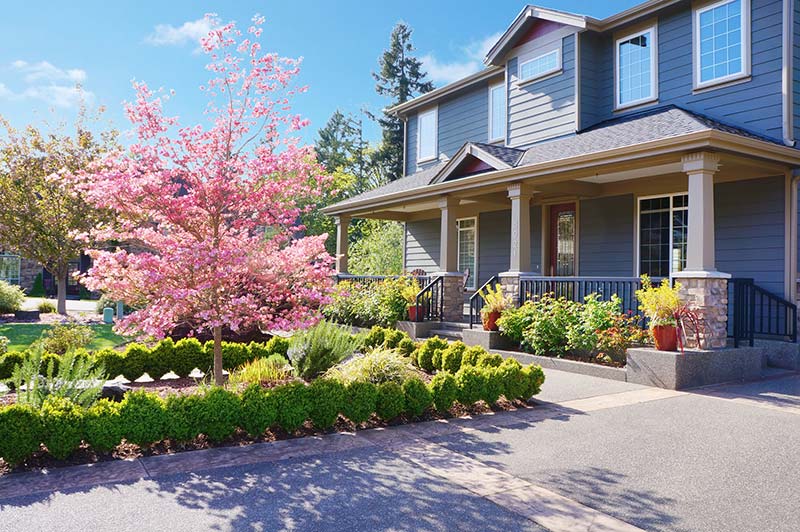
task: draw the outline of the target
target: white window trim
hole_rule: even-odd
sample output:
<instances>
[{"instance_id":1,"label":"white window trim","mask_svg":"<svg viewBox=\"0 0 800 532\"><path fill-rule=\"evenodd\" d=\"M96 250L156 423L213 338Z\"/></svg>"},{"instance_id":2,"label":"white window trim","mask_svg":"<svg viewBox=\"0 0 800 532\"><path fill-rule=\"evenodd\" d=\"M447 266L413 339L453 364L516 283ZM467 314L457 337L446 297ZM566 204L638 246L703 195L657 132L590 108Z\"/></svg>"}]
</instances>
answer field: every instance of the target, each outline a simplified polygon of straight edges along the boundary
<instances>
[{"instance_id":1,"label":"white window trim","mask_svg":"<svg viewBox=\"0 0 800 532\"><path fill-rule=\"evenodd\" d=\"M518 62L517 71L517 85L522 86L528 84L559 72L563 69L561 47L559 42L559 46L548 51L526 60ZM553 53L556 53L556 66L553 68L528 78L523 78L521 74L523 66L527 64L542 58Z\"/></svg>"},{"instance_id":2,"label":"white window trim","mask_svg":"<svg viewBox=\"0 0 800 532\"><path fill-rule=\"evenodd\" d=\"M669 249L671 254L673 243L672 218L672 213L674 209L672 206L672 198L678 196L688 196L688 189L687 191L662 194L658 194L635 197L636 207L635 205L634 234L635 248L634 246L635 277L641 277L640 250L640 225L641 203L643 200L670 197L670 226ZM670 257L669 263L670 279L672 276L672 261ZM683 210L684 208L678 208Z\"/></svg>"},{"instance_id":3,"label":"white window trim","mask_svg":"<svg viewBox=\"0 0 800 532\"><path fill-rule=\"evenodd\" d=\"M658 101L658 25L655 24L636 32L624 35L614 41L614 109L619 110L637 106L644 104ZM646 97L623 103L620 102L620 90L619 47L620 43L644 34L650 32L652 44L650 51L650 56L651 66L650 70L651 94Z\"/></svg>"},{"instance_id":4,"label":"white window trim","mask_svg":"<svg viewBox=\"0 0 800 532\"><path fill-rule=\"evenodd\" d=\"M750 0L741 0L741 10L740 14L742 18L740 26L742 49L742 72L732 74L705 82L701 82L700 46L700 27L699 18L702 13L724 4L729 3L733 0L720 0L694 9L692 18L693 28L693 41L692 46L693 54L693 90L699 90L726 84L751 76L751 15Z\"/></svg>"},{"instance_id":5,"label":"white window trim","mask_svg":"<svg viewBox=\"0 0 800 532\"><path fill-rule=\"evenodd\" d=\"M438 152L438 105L429 109L422 111L417 114L417 132L416 136L417 150L417 163L423 163L433 161L439 159ZM420 158L421 148L421 129L420 125L422 116L429 114L433 114L434 118L434 140L433 138L434 146L434 155L429 157Z\"/></svg>"},{"instance_id":6,"label":"white window trim","mask_svg":"<svg viewBox=\"0 0 800 532\"><path fill-rule=\"evenodd\" d=\"M460 234L462 230L460 226L459 222L469 220L475 220L474 231L474 268L471 272L472 281L472 285L465 285L466 289L474 290L477 288L478 270L478 262L479 252L478 247L479 243L478 232L478 216L471 216L473 217L456 218L457 230L457 262L456 266L458 271L462 271L460 261L460 253L461 243Z\"/></svg>"},{"instance_id":7,"label":"white window trim","mask_svg":"<svg viewBox=\"0 0 800 532\"><path fill-rule=\"evenodd\" d=\"M507 94L504 94L504 105L506 109L505 113L505 126L503 136L494 137L492 136L493 128L493 99L492 95L494 90L498 88L505 88L505 82L499 82L488 86L488 105L489 112L488 133L487 137L489 143L497 143L501 141L505 143L508 126L507 99L508 101Z\"/></svg>"},{"instance_id":8,"label":"white window trim","mask_svg":"<svg viewBox=\"0 0 800 532\"><path fill-rule=\"evenodd\" d=\"M8 278L0 279L9 282L10 284L19 285L21 281L21 256L11 253L0 252L0 258L17 259L16 270L16 277L10 275Z\"/></svg>"}]
</instances>

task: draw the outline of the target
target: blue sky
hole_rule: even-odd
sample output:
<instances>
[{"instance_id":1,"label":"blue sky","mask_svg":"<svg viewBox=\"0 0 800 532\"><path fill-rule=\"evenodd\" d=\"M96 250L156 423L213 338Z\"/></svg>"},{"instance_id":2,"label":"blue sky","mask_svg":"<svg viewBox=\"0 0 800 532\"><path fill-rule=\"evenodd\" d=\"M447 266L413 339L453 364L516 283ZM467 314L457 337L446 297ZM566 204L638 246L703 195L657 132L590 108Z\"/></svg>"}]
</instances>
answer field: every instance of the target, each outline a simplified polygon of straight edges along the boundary
<instances>
[{"instance_id":1,"label":"blue sky","mask_svg":"<svg viewBox=\"0 0 800 532\"><path fill-rule=\"evenodd\" d=\"M81 0L74 2L5 2L0 23L3 45L0 49L0 113L17 126L44 120L71 120L75 110L74 83L81 82L93 105L106 105L107 117L118 130L129 127L122 111L122 101L132 98L131 79L145 80L149 85L177 91L166 111L180 117L182 125L200 122L205 102L196 88L206 80L205 56L197 51L197 38L204 13L216 12L223 21L234 20L244 26L256 12L267 18L262 42L265 48L285 56L305 58L299 83L310 85L310 91L296 100L295 109L313 123L303 134L310 143L335 109L357 113L363 108L378 112L387 102L375 94L371 74L396 22L403 19L414 29L413 41L437 87L480 68L484 50L510 23L525 3L506 1L480 2L413 0L402 2L266 0L209 1ZM601 18L638 4L636 0L542 0L536 4ZM377 127L367 129L369 138L377 139Z\"/></svg>"}]
</instances>

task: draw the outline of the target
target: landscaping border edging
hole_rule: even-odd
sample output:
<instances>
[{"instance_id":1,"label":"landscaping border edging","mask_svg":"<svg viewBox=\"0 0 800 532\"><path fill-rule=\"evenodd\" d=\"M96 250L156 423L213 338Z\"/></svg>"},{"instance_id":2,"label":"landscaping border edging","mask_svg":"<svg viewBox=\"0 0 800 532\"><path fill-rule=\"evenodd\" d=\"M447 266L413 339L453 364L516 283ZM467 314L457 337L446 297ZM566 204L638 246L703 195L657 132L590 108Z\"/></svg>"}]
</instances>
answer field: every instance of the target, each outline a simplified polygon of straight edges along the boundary
<instances>
[{"instance_id":1,"label":"landscaping border edging","mask_svg":"<svg viewBox=\"0 0 800 532\"><path fill-rule=\"evenodd\" d=\"M540 356L522 352L504 350L492 349L492 351L501 355L506 358L511 357L523 364L535 363L545 369L551 369L590 376L625 382L627 379L626 369L560 358Z\"/></svg>"}]
</instances>

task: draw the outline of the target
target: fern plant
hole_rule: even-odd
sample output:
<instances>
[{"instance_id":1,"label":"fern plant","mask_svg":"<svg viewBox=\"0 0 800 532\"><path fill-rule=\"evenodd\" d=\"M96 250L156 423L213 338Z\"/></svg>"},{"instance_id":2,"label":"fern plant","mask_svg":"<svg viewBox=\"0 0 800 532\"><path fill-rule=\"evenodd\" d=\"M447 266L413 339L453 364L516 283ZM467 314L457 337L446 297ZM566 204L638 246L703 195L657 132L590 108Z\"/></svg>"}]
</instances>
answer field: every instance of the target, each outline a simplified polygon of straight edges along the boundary
<instances>
[{"instance_id":1,"label":"fern plant","mask_svg":"<svg viewBox=\"0 0 800 532\"><path fill-rule=\"evenodd\" d=\"M71 351L65 354L56 368L55 361L52 357L47 362L43 372L43 354L41 349L35 349L13 371L10 381L17 392L17 403L30 405L40 409L46 398L51 397L64 398L83 407L88 407L96 401L105 383L103 366L93 367L93 362L86 357L77 356Z\"/></svg>"},{"instance_id":2,"label":"fern plant","mask_svg":"<svg viewBox=\"0 0 800 532\"><path fill-rule=\"evenodd\" d=\"M305 379L310 380L320 375L355 352L363 340L350 334L349 330L327 321L321 321L317 325L297 333L291 338L288 353L289 358L298 375Z\"/></svg>"}]
</instances>

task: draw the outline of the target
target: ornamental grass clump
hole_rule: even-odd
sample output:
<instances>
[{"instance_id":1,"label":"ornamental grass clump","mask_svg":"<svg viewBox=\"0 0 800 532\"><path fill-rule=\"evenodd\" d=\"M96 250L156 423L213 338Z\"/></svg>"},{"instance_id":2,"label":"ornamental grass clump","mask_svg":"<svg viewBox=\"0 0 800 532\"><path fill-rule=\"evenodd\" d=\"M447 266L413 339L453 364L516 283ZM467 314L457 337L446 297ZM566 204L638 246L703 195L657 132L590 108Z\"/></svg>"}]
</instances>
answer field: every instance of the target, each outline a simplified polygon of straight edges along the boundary
<instances>
[{"instance_id":1,"label":"ornamental grass clump","mask_svg":"<svg viewBox=\"0 0 800 532\"><path fill-rule=\"evenodd\" d=\"M287 359L279 354L274 354L264 358L259 358L246 363L229 375L229 385L236 389L240 387L255 383L258 384L267 384L279 382L287 380L292 377L292 368Z\"/></svg>"},{"instance_id":2,"label":"ornamental grass clump","mask_svg":"<svg viewBox=\"0 0 800 532\"><path fill-rule=\"evenodd\" d=\"M326 376L347 384L351 382L369 382L377 385L386 382L394 382L400 384L409 378L417 374L409 359L396 350L382 348L374 350L362 355L357 355L336 366L327 372Z\"/></svg>"},{"instance_id":3,"label":"ornamental grass clump","mask_svg":"<svg viewBox=\"0 0 800 532\"><path fill-rule=\"evenodd\" d=\"M326 321L322 321L314 326L295 334L290 341L288 355L297 374L306 380L310 380L324 373L332 367L353 354L360 346L360 341L357 337L353 337L347 329Z\"/></svg>"},{"instance_id":4,"label":"ornamental grass clump","mask_svg":"<svg viewBox=\"0 0 800 532\"><path fill-rule=\"evenodd\" d=\"M649 320L651 327L662 325L676 325L676 320L675 315L682 306L679 294L682 287L680 283L676 282L672 286L668 278L664 278L658 286L653 286L651 279L646 275L642 275L641 279L642 283L642 288L636 291L636 296L640 303L639 309L646 315Z\"/></svg>"}]
</instances>

